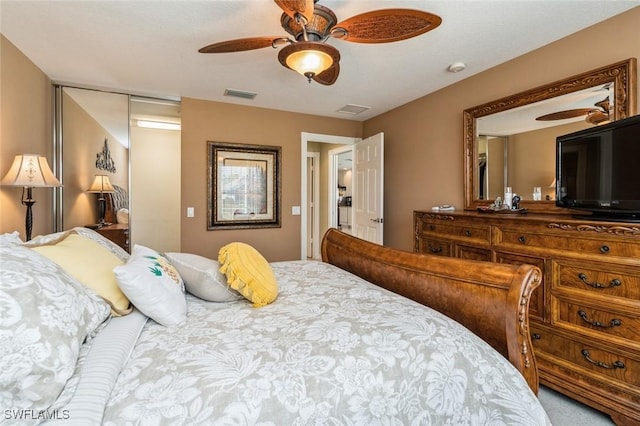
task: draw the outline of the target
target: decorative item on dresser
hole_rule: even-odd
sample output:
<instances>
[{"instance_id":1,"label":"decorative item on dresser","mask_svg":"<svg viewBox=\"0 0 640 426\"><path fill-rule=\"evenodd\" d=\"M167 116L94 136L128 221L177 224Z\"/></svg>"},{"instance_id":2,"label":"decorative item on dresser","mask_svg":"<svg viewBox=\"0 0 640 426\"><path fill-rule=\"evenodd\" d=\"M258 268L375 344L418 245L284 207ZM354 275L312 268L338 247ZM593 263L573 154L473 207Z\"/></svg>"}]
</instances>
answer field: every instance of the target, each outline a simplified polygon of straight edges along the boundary
<instances>
[{"instance_id":1,"label":"decorative item on dresser","mask_svg":"<svg viewBox=\"0 0 640 426\"><path fill-rule=\"evenodd\" d=\"M414 211L415 251L453 257L505 263L536 265L543 271L543 284L533 293L530 304L531 332L541 383L610 415L617 425L640 425L640 251L640 223L576 220L567 215L489 215L472 212L448 212Z\"/></svg>"}]
</instances>

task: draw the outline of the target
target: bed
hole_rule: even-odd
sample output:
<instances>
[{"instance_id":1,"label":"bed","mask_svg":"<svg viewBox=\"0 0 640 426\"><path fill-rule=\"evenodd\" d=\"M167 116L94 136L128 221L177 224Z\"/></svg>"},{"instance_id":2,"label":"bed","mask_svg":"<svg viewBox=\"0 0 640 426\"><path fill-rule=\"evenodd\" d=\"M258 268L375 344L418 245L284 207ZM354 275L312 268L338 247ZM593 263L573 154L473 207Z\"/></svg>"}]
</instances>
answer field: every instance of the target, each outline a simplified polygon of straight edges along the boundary
<instances>
[{"instance_id":1,"label":"bed","mask_svg":"<svg viewBox=\"0 0 640 426\"><path fill-rule=\"evenodd\" d=\"M192 288L194 269L211 279L217 273L196 262L226 265L221 254L217 261L186 254L136 250L130 255L92 230L78 228L21 243L15 233L0 235L0 405L3 424L120 425L148 424L191 425L407 425L486 424L543 425L551 424L537 398L537 372L529 338L527 309L531 291L540 283L540 270L531 266L511 266L441 258L384 248L330 229L324 237L322 247L323 261L287 261L267 264L277 284L277 296L269 302L255 297L249 303L245 287L219 288L217 303L194 295L208 287ZM97 245L120 262L113 270L119 280L134 259L151 258L162 271L174 268L187 290L168 302L171 316L184 299L185 312L177 323L153 310L167 301L152 300L163 291L150 291L146 281L135 282L143 289L137 295L122 281L118 281L133 306L123 311L112 296L97 296L102 290L88 290L77 269L94 273L101 265L92 252L91 268L82 268L79 262L54 261L48 250L59 250L73 239L82 243L73 260L82 259Z\"/></svg>"}]
</instances>

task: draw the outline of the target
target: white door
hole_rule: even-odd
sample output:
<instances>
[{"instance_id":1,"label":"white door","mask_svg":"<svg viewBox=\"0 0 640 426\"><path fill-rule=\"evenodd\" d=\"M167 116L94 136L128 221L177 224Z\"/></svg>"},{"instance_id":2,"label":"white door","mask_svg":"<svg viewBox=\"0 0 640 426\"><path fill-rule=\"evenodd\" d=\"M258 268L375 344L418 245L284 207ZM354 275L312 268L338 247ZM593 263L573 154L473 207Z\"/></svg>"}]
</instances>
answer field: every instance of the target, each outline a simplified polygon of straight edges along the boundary
<instances>
[{"instance_id":1,"label":"white door","mask_svg":"<svg viewBox=\"0 0 640 426\"><path fill-rule=\"evenodd\" d=\"M355 144L354 149L354 186L353 207L354 213L352 229L355 236L379 244L383 244L383 220L384 148L384 133L379 133Z\"/></svg>"}]
</instances>

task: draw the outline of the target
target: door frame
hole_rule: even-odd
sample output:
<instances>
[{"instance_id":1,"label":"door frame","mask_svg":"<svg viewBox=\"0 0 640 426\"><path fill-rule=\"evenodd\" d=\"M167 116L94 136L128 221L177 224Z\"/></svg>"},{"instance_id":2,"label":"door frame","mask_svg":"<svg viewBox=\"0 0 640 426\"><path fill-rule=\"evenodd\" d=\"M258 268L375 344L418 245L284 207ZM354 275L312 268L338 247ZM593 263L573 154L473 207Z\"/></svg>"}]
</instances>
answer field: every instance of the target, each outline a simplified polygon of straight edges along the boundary
<instances>
[{"instance_id":1,"label":"door frame","mask_svg":"<svg viewBox=\"0 0 640 426\"><path fill-rule=\"evenodd\" d=\"M361 138L348 137L342 136L301 132L301 187L300 202L301 208L300 227L301 239L300 241L301 255L300 259L307 260L307 201L307 146L309 142L333 143L334 144L352 145L360 141Z\"/></svg>"}]
</instances>

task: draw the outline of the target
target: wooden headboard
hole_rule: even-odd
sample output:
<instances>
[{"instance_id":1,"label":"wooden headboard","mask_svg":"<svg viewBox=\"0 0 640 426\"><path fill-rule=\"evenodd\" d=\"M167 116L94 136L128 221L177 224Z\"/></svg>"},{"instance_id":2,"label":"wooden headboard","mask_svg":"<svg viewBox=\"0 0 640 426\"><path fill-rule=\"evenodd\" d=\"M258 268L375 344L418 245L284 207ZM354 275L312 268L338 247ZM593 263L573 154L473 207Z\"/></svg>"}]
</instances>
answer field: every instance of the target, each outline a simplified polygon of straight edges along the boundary
<instances>
[{"instance_id":1,"label":"wooden headboard","mask_svg":"<svg viewBox=\"0 0 640 426\"><path fill-rule=\"evenodd\" d=\"M370 282L430 307L459 322L487 342L510 361L522 374L534 392L538 393L538 373L530 336L528 310L531 293L541 283L541 270L533 265L510 265L459 259L403 251L371 243L331 228L324 236L322 243L322 260L348 271Z\"/></svg>"}]
</instances>

